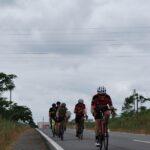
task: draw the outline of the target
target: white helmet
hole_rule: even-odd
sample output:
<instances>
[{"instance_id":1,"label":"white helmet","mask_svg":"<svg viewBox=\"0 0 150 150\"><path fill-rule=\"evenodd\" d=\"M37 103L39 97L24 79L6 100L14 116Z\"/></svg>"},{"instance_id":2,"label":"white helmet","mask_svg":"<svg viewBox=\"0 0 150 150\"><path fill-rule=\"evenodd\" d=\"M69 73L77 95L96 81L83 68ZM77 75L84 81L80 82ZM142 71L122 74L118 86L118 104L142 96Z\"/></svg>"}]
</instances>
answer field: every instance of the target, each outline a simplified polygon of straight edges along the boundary
<instances>
[{"instance_id":1,"label":"white helmet","mask_svg":"<svg viewBox=\"0 0 150 150\"><path fill-rule=\"evenodd\" d=\"M106 89L103 85L102 87L98 87L97 89L97 93L102 94L106 94Z\"/></svg>"},{"instance_id":2,"label":"white helmet","mask_svg":"<svg viewBox=\"0 0 150 150\"><path fill-rule=\"evenodd\" d=\"M78 102L79 103L84 103L84 100L83 99L79 99Z\"/></svg>"}]
</instances>

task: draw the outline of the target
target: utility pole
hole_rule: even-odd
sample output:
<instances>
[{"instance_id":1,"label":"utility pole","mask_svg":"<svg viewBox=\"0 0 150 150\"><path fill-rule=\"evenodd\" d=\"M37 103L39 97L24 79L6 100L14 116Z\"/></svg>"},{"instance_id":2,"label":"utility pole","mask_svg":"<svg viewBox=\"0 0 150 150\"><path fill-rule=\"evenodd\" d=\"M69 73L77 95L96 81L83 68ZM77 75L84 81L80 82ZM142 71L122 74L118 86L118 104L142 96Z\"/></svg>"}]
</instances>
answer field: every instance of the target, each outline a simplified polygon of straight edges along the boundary
<instances>
[{"instance_id":1,"label":"utility pole","mask_svg":"<svg viewBox=\"0 0 150 150\"><path fill-rule=\"evenodd\" d=\"M136 89L133 90L134 100L134 114L136 111L136 96L135 98L136 94Z\"/></svg>"},{"instance_id":2,"label":"utility pole","mask_svg":"<svg viewBox=\"0 0 150 150\"><path fill-rule=\"evenodd\" d=\"M12 90L10 88L10 103L12 100Z\"/></svg>"},{"instance_id":3,"label":"utility pole","mask_svg":"<svg viewBox=\"0 0 150 150\"><path fill-rule=\"evenodd\" d=\"M138 106L139 108L138 104L139 100L139 95L137 93L137 113L136 111L137 115L137 121L138 119L138 108L139 110Z\"/></svg>"},{"instance_id":4,"label":"utility pole","mask_svg":"<svg viewBox=\"0 0 150 150\"><path fill-rule=\"evenodd\" d=\"M136 113L137 121L138 119L138 115L139 103L138 105L139 101L139 96L137 92L136 93L136 89L133 90L134 100L134 112Z\"/></svg>"},{"instance_id":5,"label":"utility pole","mask_svg":"<svg viewBox=\"0 0 150 150\"><path fill-rule=\"evenodd\" d=\"M43 117L43 130L44 128L44 115Z\"/></svg>"}]
</instances>

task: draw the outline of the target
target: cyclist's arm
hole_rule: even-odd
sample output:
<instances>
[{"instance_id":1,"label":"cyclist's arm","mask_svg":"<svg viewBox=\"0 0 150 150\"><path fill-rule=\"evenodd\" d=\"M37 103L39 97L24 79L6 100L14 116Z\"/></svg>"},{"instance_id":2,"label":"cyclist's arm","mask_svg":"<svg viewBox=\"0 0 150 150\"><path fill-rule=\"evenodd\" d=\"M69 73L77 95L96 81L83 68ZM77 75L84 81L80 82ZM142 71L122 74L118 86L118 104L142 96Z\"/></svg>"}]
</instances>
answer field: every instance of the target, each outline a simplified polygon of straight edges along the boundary
<instances>
[{"instance_id":1,"label":"cyclist's arm","mask_svg":"<svg viewBox=\"0 0 150 150\"><path fill-rule=\"evenodd\" d=\"M110 109L113 116L115 115L115 110L113 106L112 99L111 101L110 95L108 101L109 109Z\"/></svg>"},{"instance_id":2,"label":"cyclist's arm","mask_svg":"<svg viewBox=\"0 0 150 150\"><path fill-rule=\"evenodd\" d=\"M76 114L76 106L74 109L74 113Z\"/></svg>"},{"instance_id":3,"label":"cyclist's arm","mask_svg":"<svg viewBox=\"0 0 150 150\"><path fill-rule=\"evenodd\" d=\"M51 116L51 109L49 109L49 119Z\"/></svg>"},{"instance_id":4,"label":"cyclist's arm","mask_svg":"<svg viewBox=\"0 0 150 150\"><path fill-rule=\"evenodd\" d=\"M92 99L91 106L91 112L94 117L94 101L95 95Z\"/></svg>"}]
</instances>

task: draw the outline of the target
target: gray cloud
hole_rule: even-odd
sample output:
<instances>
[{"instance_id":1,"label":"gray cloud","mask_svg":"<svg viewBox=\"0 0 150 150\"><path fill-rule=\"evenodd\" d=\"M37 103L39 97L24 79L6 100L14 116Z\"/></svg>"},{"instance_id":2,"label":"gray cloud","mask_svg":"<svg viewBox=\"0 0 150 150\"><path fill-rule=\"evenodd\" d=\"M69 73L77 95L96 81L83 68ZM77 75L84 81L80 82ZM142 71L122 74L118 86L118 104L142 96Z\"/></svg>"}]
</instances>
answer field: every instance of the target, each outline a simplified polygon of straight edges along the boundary
<instances>
[{"instance_id":1,"label":"gray cloud","mask_svg":"<svg viewBox=\"0 0 150 150\"><path fill-rule=\"evenodd\" d=\"M16 73L19 77L16 81L17 88L14 92L14 98L18 103L26 105L32 108L36 121L47 115L47 111L50 105L54 100L61 99L65 100L71 110L79 97L84 98L89 110L91 98L100 84L106 85L109 94L111 94L115 106L120 110L124 98L131 93L132 89L136 88L145 95L149 95L149 75L150 71L148 70L150 61L149 60L150 54L149 50L150 30L149 6L150 2L146 1L145 3L139 0L124 0L120 1L98 0L77 0L73 1L67 0L62 1L54 0L39 0L35 1L29 0L17 0L12 2L7 1L4 6L0 0L1 7L0 12L0 65L1 71L8 73Z\"/></svg>"}]
</instances>

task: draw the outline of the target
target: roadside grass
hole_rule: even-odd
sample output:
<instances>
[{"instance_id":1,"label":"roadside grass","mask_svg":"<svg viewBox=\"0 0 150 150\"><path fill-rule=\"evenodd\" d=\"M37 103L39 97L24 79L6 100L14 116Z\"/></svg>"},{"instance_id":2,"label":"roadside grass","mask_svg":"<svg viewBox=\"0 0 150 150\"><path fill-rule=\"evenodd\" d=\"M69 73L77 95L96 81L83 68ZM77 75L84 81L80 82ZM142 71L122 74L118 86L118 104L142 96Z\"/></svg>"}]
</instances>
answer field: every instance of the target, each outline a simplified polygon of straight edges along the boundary
<instances>
[{"instance_id":1,"label":"roadside grass","mask_svg":"<svg viewBox=\"0 0 150 150\"><path fill-rule=\"evenodd\" d=\"M17 138L21 133L28 129L30 128L24 125L18 124L17 124L13 122L3 119L0 118L0 150L10 150L10 146Z\"/></svg>"},{"instance_id":2,"label":"roadside grass","mask_svg":"<svg viewBox=\"0 0 150 150\"><path fill-rule=\"evenodd\" d=\"M142 112L141 111L138 115L138 119L136 115L132 116L121 117L117 117L112 119L110 119L109 124L109 128L111 131L128 132L133 133L146 134L150 134L150 112L149 110ZM93 122L85 122L85 128L90 130L94 130L95 127L95 123ZM75 128L75 123L71 122L69 124L69 128Z\"/></svg>"},{"instance_id":3,"label":"roadside grass","mask_svg":"<svg viewBox=\"0 0 150 150\"><path fill-rule=\"evenodd\" d=\"M110 120L110 122L109 126L112 131L124 131L128 132L137 133L150 134L150 111L144 111L146 112L141 112L138 114L138 118L135 114L135 116L121 117L115 118Z\"/></svg>"}]
</instances>

